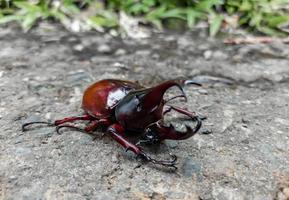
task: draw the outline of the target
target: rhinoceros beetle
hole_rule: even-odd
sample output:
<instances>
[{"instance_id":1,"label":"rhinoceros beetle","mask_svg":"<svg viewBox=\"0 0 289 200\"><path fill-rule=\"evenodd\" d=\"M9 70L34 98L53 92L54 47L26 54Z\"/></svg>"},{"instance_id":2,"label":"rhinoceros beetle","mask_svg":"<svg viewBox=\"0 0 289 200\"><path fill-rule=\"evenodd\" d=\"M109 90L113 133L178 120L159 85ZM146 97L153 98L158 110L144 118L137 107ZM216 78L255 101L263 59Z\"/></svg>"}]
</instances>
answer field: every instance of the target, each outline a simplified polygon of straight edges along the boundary
<instances>
[{"instance_id":1,"label":"rhinoceros beetle","mask_svg":"<svg viewBox=\"0 0 289 200\"><path fill-rule=\"evenodd\" d=\"M182 79L170 80L153 87L146 88L136 83L122 80L106 79L94 83L85 90L82 101L82 107L85 113L81 116L74 116L54 121L53 123L40 121L29 122L22 125L22 130L25 131L27 126L32 124L41 123L51 126L55 126L58 133L61 128L66 127L74 128L89 133L100 127L104 127L110 136L127 150L131 151L146 161L175 168L177 157L171 154L172 159L168 160L157 160L150 157L140 146L142 144L153 144L167 139L172 140L184 140L194 135L200 128L202 124L202 117L197 116L195 112L190 112L185 109L168 104L169 101L178 97L187 99L182 87L189 84L201 85L191 80ZM172 125L166 126L163 121L164 115L173 110L187 116L197 124L192 128L186 125L186 131L177 131ZM166 91L173 86L178 87L182 93L165 101L163 97ZM141 140L135 144L131 143L127 138L126 131L144 135ZM78 120L89 121L88 125L83 130L72 125L66 124Z\"/></svg>"}]
</instances>

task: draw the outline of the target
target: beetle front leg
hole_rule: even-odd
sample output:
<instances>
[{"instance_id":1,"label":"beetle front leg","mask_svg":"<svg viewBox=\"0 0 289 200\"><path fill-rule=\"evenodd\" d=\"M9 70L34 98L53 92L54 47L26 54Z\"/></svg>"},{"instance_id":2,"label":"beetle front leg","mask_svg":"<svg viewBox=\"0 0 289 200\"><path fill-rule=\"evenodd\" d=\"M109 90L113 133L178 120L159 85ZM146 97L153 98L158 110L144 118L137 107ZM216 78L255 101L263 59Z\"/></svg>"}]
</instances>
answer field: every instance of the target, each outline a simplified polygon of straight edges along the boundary
<instances>
[{"instance_id":1,"label":"beetle front leg","mask_svg":"<svg viewBox=\"0 0 289 200\"><path fill-rule=\"evenodd\" d=\"M82 120L89 121L87 120L92 120L96 119L91 116L86 114L82 116L77 116L69 117L58 120L56 120L53 122L38 121L30 122L22 124L22 131L26 131L27 130L26 127L33 124L47 124L49 126L58 126L65 123L70 122L72 122L78 120Z\"/></svg>"},{"instance_id":2,"label":"beetle front leg","mask_svg":"<svg viewBox=\"0 0 289 200\"><path fill-rule=\"evenodd\" d=\"M168 113L173 110L174 110L191 118L199 117L202 120L208 119L204 116L196 116L198 115L194 112L189 111L183 108L182 108L175 106L167 105L167 107L165 111L164 110L163 115L167 114Z\"/></svg>"},{"instance_id":3,"label":"beetle front leg","mask_svg":"<svg viewBox=\"0 0 289 200\"><path fill-rule=\"evenodd\" d=\"M59 135L60 133L60 129L65 128L69 128L78 130L78 131L90 134L96 129L102 125L107 126L111 123L110 122L108 119L101 119L99 120L95 119L89 123L84 129L71 125L62 125L56 126L56 130Z\"/></svg>"},{"instance_id":4,"label":"beetle front leg","mask_svg":"<svg viewBox=\"0 0 289 200\"><path fill-rule=\"evenodd\" d=\"M176 156L171 156L174 158L171 160L157 160L152 158L144 152L141 148L134 144L133 144L127 140L124 136L124 130L122 126L118 124L114 124L110 126L107 131L114 140L116 141L126 149L127 152L129 150L135 153L136 155L140 157L146 161L165 166L170 167L176 168L176 160L177 160Z\"/></svg>"},{"instance_id":5,"label":"beetle front leg","mask_svg":"<svg viewBox=\"0 0 289 200\"><path fill-rule=\"evenodd\" d=\"M87 114L86 114L82 116L76 116L64 118L59 120L55 120L54 125L56 126L69 122L73 122L79 120L84 121L95 120L95 118Z\"/></svg>"}]
</instances>

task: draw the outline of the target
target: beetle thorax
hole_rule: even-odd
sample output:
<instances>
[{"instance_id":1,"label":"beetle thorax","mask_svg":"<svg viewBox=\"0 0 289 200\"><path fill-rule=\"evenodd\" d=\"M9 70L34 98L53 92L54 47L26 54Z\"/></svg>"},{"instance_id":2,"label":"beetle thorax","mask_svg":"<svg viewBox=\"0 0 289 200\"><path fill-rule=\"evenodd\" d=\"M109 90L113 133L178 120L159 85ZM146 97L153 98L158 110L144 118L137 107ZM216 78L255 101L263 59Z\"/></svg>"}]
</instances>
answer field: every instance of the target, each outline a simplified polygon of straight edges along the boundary
<instances>
[{"instance_id":1,"label":"beetle thorax","mask_svg":"<svg viewBox=\"0 0 289 200\"><path fill-rule=\"evenodd\" d=\"M116 120L126 129L129 130L138 131L142 131L149 125L157 121L162 118L163 103L161 102L155 105L152 105L150 109L144 108L145 95L145 91L143 92L137 91L139 92L132 92L130 93L120 101L116 108L115 113Z\"/></svg>"}]
</instances>

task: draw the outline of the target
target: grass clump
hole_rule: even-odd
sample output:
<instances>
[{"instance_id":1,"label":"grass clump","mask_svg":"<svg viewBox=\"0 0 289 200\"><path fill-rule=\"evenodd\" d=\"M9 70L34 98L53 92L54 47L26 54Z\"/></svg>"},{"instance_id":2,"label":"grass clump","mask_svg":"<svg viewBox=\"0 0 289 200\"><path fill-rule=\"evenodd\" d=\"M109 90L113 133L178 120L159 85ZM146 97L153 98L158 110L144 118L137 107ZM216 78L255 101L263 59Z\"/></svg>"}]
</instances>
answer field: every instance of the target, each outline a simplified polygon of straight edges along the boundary
<instances>
[{"instance_id":1,"label":"grass clump","mask_svg":"<svg viewBox=\"0 0 289 200\"><path fill-rule=\"evenodd\" d=\"M105 0L102 1L98 0L0 0L0 24L4 24L12 21L16 21L20 23L24 30L28 30L40 20L54 20L60 22L66 27L72 27L76 23L83 28L94 28L98 30L117 28L120 26L119 19L119 14L122 12L130 16L141 18L144 23L150 24L161 30L166 22L170 20L182 21L188 28L192 28L197 22L202 21L207 22L210 35L213 36L218 33L221 28L229 24L229 19L234 15L234 27L244 27L251 31L259 32L269 35L278 35L276 36L288 35L288 28L285 27L289 25L289 0Z\"/></svg>"}]
</instances>

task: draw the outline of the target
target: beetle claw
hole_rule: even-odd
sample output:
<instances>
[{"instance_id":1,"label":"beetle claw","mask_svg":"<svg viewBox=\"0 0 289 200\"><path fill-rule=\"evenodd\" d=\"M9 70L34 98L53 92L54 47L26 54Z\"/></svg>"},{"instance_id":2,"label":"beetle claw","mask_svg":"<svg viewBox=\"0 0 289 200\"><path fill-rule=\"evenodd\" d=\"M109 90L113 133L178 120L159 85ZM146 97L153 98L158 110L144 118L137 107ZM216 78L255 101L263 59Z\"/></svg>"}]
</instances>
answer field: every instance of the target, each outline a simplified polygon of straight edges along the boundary
<instances>
[{"instance_id":1,"label":"beetle claw","mask_svg":"<svg viewBox=\"0 0 289 200\"><path fill-rule=\"evenodd\" d=\"M157 160L152 158L145 153L146 152L141 151L141 153L137 155L142 157L145 161L150 162L154 164L160 165L168 167L173 167L171 168L177 169L177 167L175 165L177 164L176 160L177 162L177 156L175 155L170 154L170 155L172 158L172 160Z\"/></svg>"},{"instance_id":2,"label":"beetle claw","mask_svg":"<svg viewBox=\"0 0 289 200\"><path fill-rule=\"evenodd\" d=\"M55 126L55 124L50 122L38 121L34 122L30 122L22 124L22 128L21 126L22 132L25 132L27 130L26 127L32 124L46 124L48 126Z\"/></svg>"},{"instance_id":3,"label":"beetle claw","mask_svg":"<svg viewBox=\"0 0 289 200\"><path fill-rule=\"evenodd\" d=\"M55 131L56 129L57 134L61 135L62 133L60 131L61 128L63 128L63 126L56 126Z\"/></svg>"}]
</instances>

